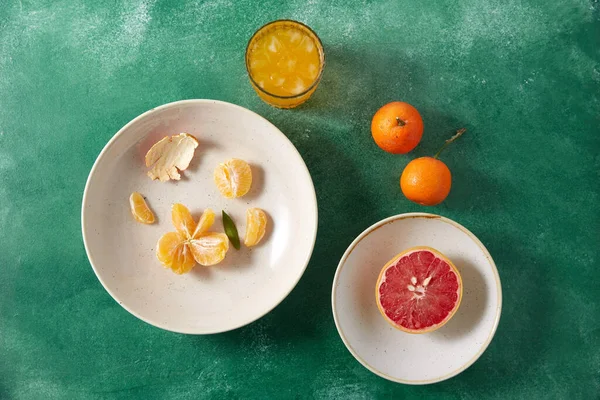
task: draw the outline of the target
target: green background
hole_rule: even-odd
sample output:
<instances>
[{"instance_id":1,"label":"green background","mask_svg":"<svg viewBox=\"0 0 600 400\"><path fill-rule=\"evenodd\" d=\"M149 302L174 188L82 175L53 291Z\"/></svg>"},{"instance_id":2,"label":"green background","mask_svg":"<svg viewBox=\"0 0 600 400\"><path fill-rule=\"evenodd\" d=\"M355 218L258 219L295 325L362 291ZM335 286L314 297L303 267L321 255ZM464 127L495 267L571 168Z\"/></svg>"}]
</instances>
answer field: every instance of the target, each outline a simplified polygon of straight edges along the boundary
<instances>
[{"instance_id":1,"label":"green background","mask_svg":"<svg viewBox=\"0 0 600 400\"><path fill-rule=\"evenodd\" d=\"M426 398L549 398L588 399L600 397L600 307L599 294L600 202L600 5L597 0L415 1L357 2L318 0L271 1L61 0L2 0L0 7L0 399L128 398L163 399L204 398L313 398L317 399ZM314 179L319 205L319 233L313 258L302 280L288 298L266 317L233 332L209 336L188 336L166 332L141 322L121 308L101 287L86 258L80 232L80 206L86 177L98 153L115 132L135 116L157 105L190 97L230 101L260 113L281 129L299 149ZM481 239L496 261L503 284L504 308L498 331L488 350L470 369L447 382L415 388L386 381L365 370L346 350L335 329L330 306L331 283L339 259L353 238L371 224L389 215L417 211L439 213L464 225ZM261 102L249 85L243 62L246 41L261 24L280 18L295 18L313 27L324 42L327 66L320 86L310 102L295 110L277 110ZM453 173L453 189L446 202L434 208L421 207L406 200L398 188L399 173L411 158L432 154L455 129L465 126L469 131L442 156ZM370 118L381 105L393 100L404 100L418 107L426 124L422 143L409 155L388 155L375 146L370 136Z\"/></svg>"}]
</instances>

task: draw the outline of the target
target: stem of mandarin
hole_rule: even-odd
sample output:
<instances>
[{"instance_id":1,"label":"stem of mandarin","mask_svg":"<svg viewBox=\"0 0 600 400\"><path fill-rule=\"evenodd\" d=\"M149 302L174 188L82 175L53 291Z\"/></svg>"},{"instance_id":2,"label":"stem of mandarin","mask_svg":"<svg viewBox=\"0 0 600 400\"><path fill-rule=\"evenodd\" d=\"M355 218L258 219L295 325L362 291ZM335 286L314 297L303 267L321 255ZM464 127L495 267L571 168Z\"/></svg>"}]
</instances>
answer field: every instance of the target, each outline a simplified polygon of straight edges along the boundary
<instances>
[{"instance_id":1,"label":"stem of mandarin","mask_svg":"<svg viewBox=\"0 0 600 400\"><path fill-rule=\"evenodd\" d=\"M406 122L401 119L398 117L396 117L397 124L402 127L402 126L406 125Z\"/></svg>"},{"instance_id":2,"label":"stem of mandarin","mask_svg":"<svg viewBox=\"0 0 600 400\"><path fill-rule=\"evenodd\" d=\"M458 130L457 130L456 134L451 137L450 139L446 140L444 144L433 157L434 159L438 159L441 153L447 146L458 138L464 133L466 132L466 128L462 128Z\"/></svg>"}]
</instances>

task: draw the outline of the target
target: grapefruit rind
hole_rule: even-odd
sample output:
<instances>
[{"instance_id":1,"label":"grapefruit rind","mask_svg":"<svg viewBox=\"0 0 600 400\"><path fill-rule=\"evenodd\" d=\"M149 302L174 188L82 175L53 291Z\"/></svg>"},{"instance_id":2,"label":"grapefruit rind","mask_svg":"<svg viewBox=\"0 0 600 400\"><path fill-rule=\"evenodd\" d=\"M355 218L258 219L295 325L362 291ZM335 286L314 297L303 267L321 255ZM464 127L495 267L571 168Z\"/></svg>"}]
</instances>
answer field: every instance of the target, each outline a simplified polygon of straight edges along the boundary
<instances>
[{"instance_id":1,"label":"grapefruit rind","mask_svg":"<svg viewBox=\"0 0 600 400\"><path fill-rule=\"evenodd\" d=\"M458 309L461 303L463 291L462 278L457 268L448 258L438 251L430 247L424 246L417 246L403 251L391 259L382 269L379 275L375 289L376 295L376 301L378 309L381 314L386 320L391 325L395 328L408 333L415 334L420 334L432 332L444 326L454 315ZM443 321L424 329L417 330L411 329L398 325L387 316L381 304L379 289L385 272L401 258L416 251L430 251L437 257L445 261L457 276L459 289L458 298L454 308Z\"/></svg>"}]
</instances>

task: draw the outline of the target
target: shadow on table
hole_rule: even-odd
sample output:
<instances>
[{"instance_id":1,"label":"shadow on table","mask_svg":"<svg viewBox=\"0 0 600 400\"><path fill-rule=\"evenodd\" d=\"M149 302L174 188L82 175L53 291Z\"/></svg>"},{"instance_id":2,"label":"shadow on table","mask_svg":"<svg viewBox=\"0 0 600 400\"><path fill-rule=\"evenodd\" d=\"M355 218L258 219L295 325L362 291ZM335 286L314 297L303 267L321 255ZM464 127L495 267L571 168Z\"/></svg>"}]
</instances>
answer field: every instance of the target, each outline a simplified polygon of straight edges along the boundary
<instances>
[{"instance_id":1,"label":"shadow on table","mask_svg":"<svg viewBox=\"0 0 600 400\"><path fill-rule=\"evenodd\" d=\"M505 190L507 186L503 186L493 177L487 174L481 172L478 168L471 166L468 161L460 160L447 162L452 174L452 185L450 193L442 206L452 210L463 211L469 211L473 210L482 211L496 211L502 207L503 201L503 189Z\"/></svg>"},{"instance_id":2,"label":"shadow on table","mask_svg":"<svg viewBox=\"0 0 600 400\"><path fill-rule=\"evenodd\" d=\"M444 150L440 158L450 169L452 176L452 187L449 195L441 206L452 210L465 211L476 209L480 211L490 211L499 209L503 203L502 189L507 187L489 174L484 173L481 168L473 164L471 153L475 153L480 143L484 143L485 132L478 131L477 127L434 109L424 108L421 112L425 125L424 135L422 141L410 154L410 159L435 155L447 139L454 135L459 128L467 128L467 132Z\"/></svg>"},{"instance_id":3,"label":"shadow on table","mask_svg":"<svg viewBox=\"0 0 600 400\"><path fill-rule=\"evenodd\" d=\"M413 90L417 97L424 90L418 67L405 59L403 54L394 51L382 52L377 49L362 51L344 48L326 48L326 67L319 88L307 103L296 109L270 113L269 117L298 147L311 173L318 199L319 217L318 235L311 261L299 284L283 302L264 318L270 326L273 336L289 342L306 338L319 337L334 328L331 310L331 290L333 278L339 261L347 247L358 234L381 218L377 211L376 196L361 180L363 175L356 158L364 155L356 149L366 141L370 142L370 122L372 115L382 104L405 96L409 92ZM364 149L379 154L378 149Z\"/></svg>"},{"instance_id":4,"label":"shadow on table","mask_svg":"<svg viewBox=\"0 0 600 400\"><path fill-rule=\"evenodd\" d=\"M304 157L313 178L317 195L319 212L319 223L317 239L311 261L300 282L284 302L268 316L275 335L285 337L287 341L318 336L316 331L330 329L332 325L331 306L331 289L334 274L341 256L353 239L367 226L376 221L375 208L372 202L372 194L366 190L360 179L360 175L351 160L323 135L314 134L309 152Z\"/></svg>"},{"instance_id":5,"label":"shadow on table","mask_svg":"<svg viewBox=\"0 0 600 400\"><path fill-rule=\"evenodd\" d=\"M502 314L497 332L489 347L479 360L457 377L433 386L439 393L454 393L458 392L482 393L493 386L496 393L507 393L526 378L534 365L538 365L551 344L545 332L551 332L551 315L555 305L548 282L538 273L553 264L542 256L533 252L526 243L519 242L504 232L499 231L479 236L490 252L498 268L503 289L503 297Z\"/></svg>"},{"instance_id":6,"label":"shadow on table","mask_svg":"<svg viewBox=\"0 0 600 400\"><path fill-rule=\"evenodd\" d=\"M443 113L437 108L429 106L431 100L428 94L427 73L422 65L413 59L409 59L401 50L394 50L392 45L380 44L360 52L356 49L326 48L326 66L320 86L309 101L292 112L303 113L312 118L316 116L322 117L324 121L340 121L340 116L344 116L346 122L352 125L352 130L363 132L370 141L370 123L373 115L379 107L391 101L405 101L417 106L424 122L424 135L418 146L406 156L397 156L403 167L411 160L419 157L433 156L443 144L448 139L460 128L467 128L467 132L444 152L441 158L449 167L453 175L452 190L446 202L449 208L460 210L476 208L485 210L498 208L501 201L500 185L473 165L467 155L483 140L479 137L486 133L477 131L477 127L454 116ZM381 46L390 47L389 51L382 51ZM285 121L277 120L278 125Z\"/></svg>"},{"instance_id":7,"label":"shadow on table","mask_svg":"<svg viewBox=\"0 0 600 400\"><path fill-rule=\"evenodd\" d=\"M386 44L374 45L365 49L330 47L326 48L326 63L322 79L317 90L308 102L301 106L298 110L317 112L321 114L330 113L346 112L345 117L352 118L367 116L365 120L370 124L371 117L377 109L387 102L400 100L418 104L418 99L425 96L425 84L420 66L413 61L408 59L402 51L392 48L382 51L381 47Z\"/></svg>"},{"instance_id":8,"label":"shadow on table","mask_svg":"<svg viewBox=\"0 0 600 400\"><path fill-rule=\"evenodd\" d=\"M275 341L283 343L320 338L334 327L331 311L331 286L337 265L345 249L360 232L386 215L378 214L377 193L371 193L369 187L361 181L363 175L356 157L389 157L374 146L368 147L365 143L371 144L370 123L373 114L381 105L394 100L403 100L416 105L427 104L427 83L419 64L407 59L401 51L393 50L384 52L379 48L370 48L364 51L340 48L328 48L326 68L319 88L307 103L294 110L269 109L264 114L292 140L302 155L311 173L317 194L319 213L319 229L312 260L298 285L284 301L266 316L248 326L220 336L219 340L239 341L258 328ZM398 156L399 162L434 153L455 130L463 126L462 122L433 108L419 107L425 123L425 140L407 157ZM470 164L449 155L445 158L455 177L455 185L449 198L450 206L460 209L468 208L475 200L469 200L477 190L492 191L494 185L471 168ZM467 182L462 176L477 177ZM489 202L485 207L496 206Z\"/></svg>"}]
</instances>

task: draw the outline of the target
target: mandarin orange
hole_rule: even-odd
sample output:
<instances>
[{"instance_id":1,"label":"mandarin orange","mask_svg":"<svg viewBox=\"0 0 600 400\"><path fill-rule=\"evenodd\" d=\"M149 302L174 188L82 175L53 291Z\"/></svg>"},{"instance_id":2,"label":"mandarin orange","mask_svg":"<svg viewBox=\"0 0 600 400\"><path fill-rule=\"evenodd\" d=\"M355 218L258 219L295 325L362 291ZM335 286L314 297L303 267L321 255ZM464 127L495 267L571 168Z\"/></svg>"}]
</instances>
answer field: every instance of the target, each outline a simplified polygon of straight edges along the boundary
<instances>
[{"instance_id":1,"label":"mandarin orange","mask_svg":"<svg viewBox=\"0 0 600 400\"><path fill-rule=\"evenodd\" d=\"M430 206L436 205L445 200L450 191L452 183L452 177L449 168L441 161L438 158L440 154L445 148L449 144L462 135L466 131L464 128L457 131L457 133L444 144L434 157L421 157L411 161L405 168L402 173L400 180L401 189L404 195L410 200L421 205Z\"/></svg>"},{"instance_id":2,"label":"mandarin orange","mask_svg":"<svg viewBox=\"0 0 600 400\"><path fill-rule=\"evenodd\" d=\"M419 113L416 108L409 104L404 102L392 102L385 105L378 110L373 117L371 125L371 131L373 139L380 148L387 152L395 154L404 154L409 152L415 148L421 140L423 132L423 122Z\"/></svg>"}]
</instances>

